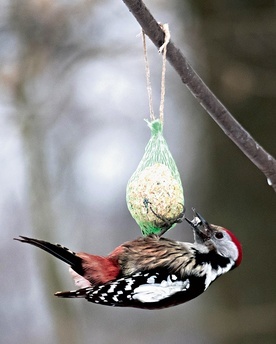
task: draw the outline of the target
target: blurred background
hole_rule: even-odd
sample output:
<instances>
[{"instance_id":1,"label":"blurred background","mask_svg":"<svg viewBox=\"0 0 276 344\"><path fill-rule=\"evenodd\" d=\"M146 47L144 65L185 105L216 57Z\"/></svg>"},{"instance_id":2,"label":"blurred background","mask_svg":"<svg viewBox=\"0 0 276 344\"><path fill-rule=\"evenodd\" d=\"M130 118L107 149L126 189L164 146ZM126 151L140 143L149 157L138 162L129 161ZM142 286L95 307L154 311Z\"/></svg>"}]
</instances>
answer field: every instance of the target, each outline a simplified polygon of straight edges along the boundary
<instances>
[{"instance_id":1,"label":"blurred background","mask_svg":"<svg viewBox=\"0 0 276 344\"><path fill-rule=\"evenodd\" d=\"M276 342L276 227L276 207L275 194L263 175L224 134L193 98L171 67L167 66L164 134L180 171L184 189L188 217L192 216L191 207L195 207L209 222L222 225L234 231L243 243L244 261L238 269L220 278L207 292L191 302L167 310L151 311L105 307L89 303L84 300L64 300L53 297L54 291L75 289L64 264L38 249L11 240L21 234L60 243L74 250L106 255L122 242L140 236L140 230L128 212L125 200L126 183L140 161L150 134L143 119L149 116L140 28L122 1L100 0L2 0L0 4L0 229L1 290L0 295L0 342L8 344L19 343L61 344L101 343L110 344L171 343L268 344ZM146 3L158 21L169 23L173 40L213 91L257 141L274 156L276 152L276 2L271 0L170 0L151 0ZM161 59L152 43L148 42L154 101L157 113L160 96ZM183 222L166 235L178 240L192 241L191 229Z\"/></svg>"}]
</instances>

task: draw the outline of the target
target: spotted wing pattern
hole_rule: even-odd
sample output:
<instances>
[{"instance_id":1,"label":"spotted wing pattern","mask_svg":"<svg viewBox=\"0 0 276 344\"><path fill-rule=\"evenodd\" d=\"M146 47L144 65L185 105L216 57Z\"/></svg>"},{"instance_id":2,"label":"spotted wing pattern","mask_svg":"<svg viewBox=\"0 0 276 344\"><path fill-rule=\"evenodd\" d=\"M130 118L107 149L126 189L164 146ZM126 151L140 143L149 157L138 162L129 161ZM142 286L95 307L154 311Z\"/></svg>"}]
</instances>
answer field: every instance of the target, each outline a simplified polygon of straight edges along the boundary
<instances>
[{"instance_id":1,"label":"spotted wing pattern","mask_svg":"<svg viewBox=\"0 0 276 344\"><path fill-rule=\"evenodd\" d=\"M127 277L123 277L103 285L85 288L69 292L60 292L55 294L60 297L85 298L89 301L98 304L121 307L132 307L150 309L163 308L185 302L195 297L203 292L205 288L204 279L202 279L202 283L198 284L198 276L196 283L198 287L193 289L195 277L189 275L181 279L179 275L172 273L168 273L164 274L164 270L160 271L141 271Z\"/></svg>"}]
</instances>

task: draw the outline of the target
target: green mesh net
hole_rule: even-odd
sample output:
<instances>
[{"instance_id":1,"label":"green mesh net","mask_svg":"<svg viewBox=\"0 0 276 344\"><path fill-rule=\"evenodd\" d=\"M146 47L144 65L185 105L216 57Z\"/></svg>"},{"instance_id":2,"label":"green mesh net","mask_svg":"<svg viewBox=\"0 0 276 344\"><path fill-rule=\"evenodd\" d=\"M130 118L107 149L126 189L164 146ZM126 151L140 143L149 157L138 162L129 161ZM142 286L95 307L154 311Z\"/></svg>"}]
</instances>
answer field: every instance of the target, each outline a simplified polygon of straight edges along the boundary
<instances>
[{"instance_id":1,"label":"green mesh net","mask_svg":"<svg viewBox=\"0 0 276 344\"><path fill-rule=\"evenodd\" d=\"M151 130L151 137L145 149L145 152L136 170L128 181L126 195L127 204L129 211L140 227L143 235L158 234L160 235L167 230L173 227L175 223L180 222L184 214L184 199L183 190L179 173L177 167L166 142L163 136L163 126L159 119L147 123Z\"/></svg>"}]
</instances>

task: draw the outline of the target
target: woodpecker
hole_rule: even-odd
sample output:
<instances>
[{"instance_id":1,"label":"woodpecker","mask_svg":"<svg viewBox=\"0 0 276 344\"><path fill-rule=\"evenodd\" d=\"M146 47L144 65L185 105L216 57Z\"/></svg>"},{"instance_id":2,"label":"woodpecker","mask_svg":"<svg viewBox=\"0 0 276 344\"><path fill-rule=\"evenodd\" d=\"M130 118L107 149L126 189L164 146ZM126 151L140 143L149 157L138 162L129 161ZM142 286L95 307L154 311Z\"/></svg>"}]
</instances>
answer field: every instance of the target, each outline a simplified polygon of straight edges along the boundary
<instances>
[{"instance_id":1,"label":"woodpecker","mask_svg":"<svg viewBox=\"0 0 276 344\"><path fill-rule=\"evenodd\" d=\"M126 242L119 246L111 253L105 257L83 253L76 253L58 244L54 244L41 240L34 239L23 236L13 239L36 246L42 249L70 265L70 271L78 290L56 292L55 295L62 298L84 298L93 303L104 305L124 307L132 307L146 309L159 309L174 306L189 301L202 293L220 276L240 265L242 258L242 248L237 238L228 230L222 227L210 224L199 214L195 212L193 220L186 219L193 229L194 235L194 243L176 241L156 235L142 237Z\"/></svg>"}]
</instances>

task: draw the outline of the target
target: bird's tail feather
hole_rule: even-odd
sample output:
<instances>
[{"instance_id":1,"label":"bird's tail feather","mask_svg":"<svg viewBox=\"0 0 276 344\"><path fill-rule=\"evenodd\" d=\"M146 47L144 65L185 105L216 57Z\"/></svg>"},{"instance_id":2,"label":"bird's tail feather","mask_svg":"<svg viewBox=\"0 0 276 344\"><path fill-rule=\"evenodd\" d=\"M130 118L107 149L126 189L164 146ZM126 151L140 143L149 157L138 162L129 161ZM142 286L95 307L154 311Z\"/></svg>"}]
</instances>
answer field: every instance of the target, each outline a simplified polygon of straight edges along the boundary
<instances>
[{"instance_id":1,"label":"bird's tail feather","mask_svg":"<svg viewBox=\"0 0 276 344\"><path fill-rule=\"evenodd\" d=\"M60 291L55 293L54 295L61 298L85 298L87 293L87 288L83 288L81 289L70 291Z\"/></svg>"},{"instance_id":2,"label":"bird's tail feather","mask_svg":"<svg viewBox=\"0 0 276 344\"><path fill-rule=\"evenodd\" d=\"M30 244L35 246L47 252L66 263L70 265L74 271L76 271L78 274L83 275L82 260L79 256L78 256L72 251L67 248L62 246L58 244L52 244L48 242L23 236L19 236L19 238L14 238L14 240L17 240L21 242Z\"/></svg>"}]
</instances>

